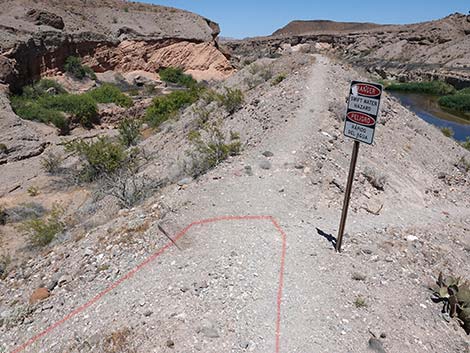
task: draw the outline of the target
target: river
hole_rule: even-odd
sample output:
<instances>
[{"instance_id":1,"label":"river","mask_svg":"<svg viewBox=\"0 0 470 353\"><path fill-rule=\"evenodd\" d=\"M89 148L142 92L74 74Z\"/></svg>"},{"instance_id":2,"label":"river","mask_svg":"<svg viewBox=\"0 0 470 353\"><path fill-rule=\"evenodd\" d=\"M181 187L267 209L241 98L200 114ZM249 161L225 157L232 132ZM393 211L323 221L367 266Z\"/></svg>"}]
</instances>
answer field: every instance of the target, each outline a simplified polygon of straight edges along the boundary
<instances>
[{"instance_id":1,"label":"river","mask_svg":"<svg viewBox=\"0 0 470 353\"><path fill-rule=\"evenodd\" d=\"M438 127L441 128L445 127L450 128L454 131L454 138L459 141L465 141L467 137L470 137L470 120L466 120L461 116L446 111L441 108L437 102L438 98L434 96L421 94L397 92L389 92L394 96L398 98L402 104L408 108L425 121Z\"/></svg>"}]
</instances>

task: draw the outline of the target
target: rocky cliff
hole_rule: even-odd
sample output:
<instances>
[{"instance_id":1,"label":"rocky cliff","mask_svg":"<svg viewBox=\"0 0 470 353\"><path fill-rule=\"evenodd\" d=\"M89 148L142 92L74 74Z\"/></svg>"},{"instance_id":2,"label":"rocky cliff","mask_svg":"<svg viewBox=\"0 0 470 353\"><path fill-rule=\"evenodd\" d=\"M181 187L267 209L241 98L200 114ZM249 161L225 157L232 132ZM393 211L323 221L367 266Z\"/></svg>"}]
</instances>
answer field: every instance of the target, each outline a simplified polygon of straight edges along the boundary
<instances>
[{"instance_id":1,"label":"rocky cliff","mask_svg":"<svg viewBox=\"0 0 470 353\"><path fill-rule=\"evenodd\" d=\"M10 85L13 90L43 75L49 75L61 70L68 56L75 55L82 57L97 72L112 70L125 72L129 70L156 70L165 65L175 65L194 72L204 78L223 78L232 73L233 69L226 57L218 50L216 39L220 31L217 24L205 18L189 12L166 7L112 0L22 1L11 0L0 2L0 82Z\"/></svg>"}]
</instances>

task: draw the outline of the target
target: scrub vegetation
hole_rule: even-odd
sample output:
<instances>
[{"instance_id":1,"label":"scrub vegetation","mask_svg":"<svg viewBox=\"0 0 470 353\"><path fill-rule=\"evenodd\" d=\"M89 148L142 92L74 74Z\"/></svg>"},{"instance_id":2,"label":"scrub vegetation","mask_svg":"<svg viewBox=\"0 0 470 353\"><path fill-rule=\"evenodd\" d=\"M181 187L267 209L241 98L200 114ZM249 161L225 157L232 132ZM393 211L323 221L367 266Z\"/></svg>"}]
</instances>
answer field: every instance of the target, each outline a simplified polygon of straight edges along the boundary
<instances>
[{"instance_id":1,"label":"scrub vegetation","mask_svg":"<svg viewBox=\"0 0 470 353\"><path fill-rule=\"evenodd\" d=\"M468 88L457 90L450 84L440 81L426 81L424 82L417 82L397 83L395 82L386 84L386 90L391 91L414 93L428 94L440 97L438 101L439 105L448 110L460 113L462 113L470 119L470 88Z\"/></svg>"},{"instance_id":2,"label":"scrub vegetation","mask_svg":"<svg viewBox=\"0 0 470 353\"><path fill-rule=\"evenodd\" d=\"M129 107L133 104L132 99L120 91L118 87L109 84L105 84L90 91L82 94L68 94L60 84L52 80L43 79L32 85L24 87L20 95L11 96L11 104L13 109L17 115L24 119L42 122L48 124L52 124L59 129L60 134L65 135L69 133L71 123L75 122L90 129L97 121L98 108L97 103L113 103L125 107Z\"/></svg>"}]
</instances>

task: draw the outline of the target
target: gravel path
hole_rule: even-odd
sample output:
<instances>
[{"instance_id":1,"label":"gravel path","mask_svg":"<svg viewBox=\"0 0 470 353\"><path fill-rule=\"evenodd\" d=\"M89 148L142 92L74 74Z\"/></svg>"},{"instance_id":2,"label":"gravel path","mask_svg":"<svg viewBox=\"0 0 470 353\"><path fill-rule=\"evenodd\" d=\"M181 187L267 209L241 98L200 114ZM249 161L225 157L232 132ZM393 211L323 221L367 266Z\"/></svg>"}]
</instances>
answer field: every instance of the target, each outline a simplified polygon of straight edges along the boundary
<instances>
[{"instance_id":1,"label":"gravel path","mask_svg":"<svg viewBox=\"0 0 470 353\"><path fill-rule=\"evenodd\" d=\"M364 212L356 212L350 217L343 255L334 254L330 236L337 231L343 194L335 194L330 203L331 185L325 191L312 183L313 156L324 148L320 144L335 134L326 127L338 122L326 121L334 95L335 72L342 69L324 56L318 56L309 74L299 85L305 98L301 109L285 123L276 127L262 143L195 182L167 197L185 206L165 219L164 226L170 234L175 234L195 220L225 216L271 216L278 220L287 237L282 300L280 315L280 353L333 353L366 352L372 334L384 334L383 344L388 353L421 352L465 353L469 345L458 331L450 338L448 324L438 317L440 311L431 301L422 283L436 270L430 264L436 256L443 260L456 252L441 256L438 248L421 242L444 229L462 244L469 240L463 224L470 225L468 209L458 203L442 202L430 208L417 207L416 211L408 212L399 204L377 217ZM103 336L114 337L123 336L121 352L276 352L276 332L283 238L270 221L241 219L195 226L172 247L130 279L104 297L97 303L59 327L24 352L91 352ZM54 321L52 316L44 316L29 326L29 331L15 337L30 337ZM341 139L337 160L344 168L348 161L349 144ZM442 210L453 211L453 225L446 224ZM409 234L417 234L418 242L408 242L405 238ZM74 293L84 303L92 294ZM365 298L364 307L357 305L357 297ZM155 250L166 242L162 239L155 244ZM417 271L424 263L430 270ZM153 225L155 237L161 236ZM244 174L249 169L254 175Z\"/></svg>"}]
</instances>

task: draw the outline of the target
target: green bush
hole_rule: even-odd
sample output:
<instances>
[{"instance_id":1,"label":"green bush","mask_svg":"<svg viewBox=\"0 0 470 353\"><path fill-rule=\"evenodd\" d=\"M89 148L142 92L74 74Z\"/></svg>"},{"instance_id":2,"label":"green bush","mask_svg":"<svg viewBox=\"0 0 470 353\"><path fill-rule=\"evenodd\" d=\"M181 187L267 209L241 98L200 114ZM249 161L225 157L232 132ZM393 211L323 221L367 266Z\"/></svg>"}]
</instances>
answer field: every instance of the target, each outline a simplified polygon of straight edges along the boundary
<instances>
[{"instance_id":1,"label":"green bush","mask_svg":"<svg viewBox=\"0 0 470 353\"><path fill-rule=\"evenodd\" d=\"M27 234L31 243L35 246L43 246L47 245L56 238L57 235L64 231L65 227L64 223L59 219L63 211L57 206L55 206L51 212L47 217L41 218L36 218L26 221L20 226L20 230Z\"/></svg>"},{"instance_id":2,"label":"green bush","mask_svg":"<svg viewBox=\"0 0 470 353\"><path fill-rule=\"evenodd\" d=\"M436 95L447 95L455 93L455 88L451 85L441 81L427 81L423 82L418 82L396 83L392 83L386 87L386 90L393 91L400 91L416 93L420 93Z\"/></svg>"},{"instance_id":3,"label":"green bush","mask_svg":"<svg viewBox=\"0 0 470 353\"><path fill-rule=\"evenodd\" d=\"M73 95L69 94L63 89L61 85L51 80L42 80L32 85L24 87L22 95L11 97L11 105L16 114L24 119L37 121L45 123L51 123L59 129L61 134L67 134L69 131L69 120L65 117L63 113L68 113L85 127L91 127L95 121L97 116L97 107L96 102L90 94ZM48 92L49 88L53 88L53 95Z\"/></svg>"},{"instance_id":4,"label":"green bush","mask_svg":"<svg viewBox=\"0 0 470 353\"><path fill-rule=\"evenodd\" d=\"M218 123L214 124L205 124L201 134L199 131L191 131L188 135L188 139L194 145L194 150L187 152L191 159L186 171L194 177L198 177L219 164L230 156L234 156L239 154L241 150L241 143L239 133L231 132L228 138L224 135L220 128Z\"/></svg>"},{"instance_id":5,"label":"green bush","mask_svg":"<svg viewBox=\"0 0 470 353\"><path fill-rule=\"evenodd\" d=\"M80 58L73 56L69 56L66 60L64 67L65 71L69 73L74 77L80 80L86 78L84 77L88 77L92 79L96 79L96 76L92 69L87 66L82 65Z\"/></svg>"},{"instance_id":6,"label":"green bush","mask_svg":"<svg viewBox=\"0 0 470 353\"><path fill-rule=\"evenodd\" d=\"M91 141L89 142L81 140L72 141L65 145L66 151L76 155L85 163L82 176L85 181L91 181L104 174L110 174L122 167L125 163L128 156L123 145L113 142L109 137L100 137L95 141Z\"/></svg>"},{"instance_id":7,"label":"green bush","mask_svg":"<svg viewBox=\"0 0 470 353\"><path fill-rule=\"evenodd\" d=\"M181 68L168 67L160 70L159 75L162 81L179 85L185 87L189 88L193 88L197 86L197 81L190 75L185 74Z\"/></svg>"},{"instance_id":8,"label":"green bush","mask_svg":"<svg viewBox=\"0 0 470 353\"><path fill-rule=\"evenodd\" d=\"M22 118L27 120L38 121L44 123L51 123L59 129L61 135L68 134L69 130L69 122L67 118L63 114L63 113L57 110L45 107L37 101L25 98L22 96L12 96L11 99L11 104L12 108L16 114Z\"/></svg>"},{"instance_id":9,"label":"green bush","mask_svg":"<svg viewBox=\"0 0 470 353\"><path fill-rule=\"evenodd\" d=\"M470 95L470 87L466 88L460 90L456 92L456 94L469 95Z\"/></svg>"},{"instance_id":10,"label":"green bush","mask_svg":"<svg viewBox=\"0 0 470 353\"><path fill-rule=\"evenodd\" d=\"M93 80L97 80L97 77L95 73L92 68L88 67L90 66L83 65L83 70L84 68L85 74L86 76Z\"/></svg>"},{"instance_id":11,"label":"green bush","mask_svg":"<svg viewBox=\"0 0 470 353\"><path fill-rule=\"evenodd\" d=\"M461 143L462 147L463 147L468 150L470 151L470 137L468 137L465 139L467 140Z\"/></svg>"},{"instance_id":12,"label":"green bush","mask_svg":"<svg viewBox=\"0 0 470 353\"><path fill-rule=\"evenodd\" d=\"M119 133L119 139L122 144L127 147L133 146L137 144L140 137L140 130L141 124L140 120L132 119L125 119L120 122L118 127Z\"/></svg>"},{"instance_id":13,"label":"green bush","mask_svg":"<svg viewBox=\"0 0 470 353\"><path fill-rule=\"evenodd\" d=\"M43 96L38 99L38 102L43 108L70 113L73 117L79 121L82 126L90 128L96 120L98 111L96 102L90 95L86 94L77 95L65 94L54 96Z\"/></svg>"},{"instance_id":14,"label":"green bush","mask_svg":"<svg viewBox=\"0 0 470 353\"><path fill-rule=\"evenodd\" d=\"M173 92L168 95L164 96L159 96L153 99L152 103L149 107L146 112L146 120L149 121L152 126L157 127L165 121L174 115L178 111L182 108L189 105L193 103L198 99L199 95L199 91L195 90L191 90L187 91L177 91Z\"/></svg>"},{"instance_id":15,"label":"green bush","mask_svg":"<svg viewBox=\"0 0 470 353\"><path fill-rule=\"evenodd\" d=\"M454 95L448 95L440 98L439 100L439 104L444 107L453 110L465 113L470 113L470 95L464 94L456 94Z\"/></svg>"},{"instance_id":16,"label":"green bush","mask_svg":"<svg viewBox=\"0 0 470 353\"><path fill-rule=\"evenodd\" d=\"M125 107L130 107L133 105L133 101L130 97L123 93L121 91L118 87L110 84L103 84L103 85L87 93L95 102L100 103L114 103L120 106Z\"/></svg>"},{"instance_id":17,"label":"green bush","mask_svg":"<svg viewBox=\"0 0 470 353\"><path fill-rule=\"evenodd\" d=\"M451 138L452 137L454 136L454 132L452 128L450 127L445 127L441 128L442 133L447 137Z\"/></svg>"},{"instance_id":18,"label":"green bush","mask_svg":"<svg viewBox=\"0 0 470 353\"><path fill-rule=\"evenodd\" d=\"M49 90L55 94L63 94L67 91L57 82L53 80L47 79L42 79L34 84L23 87L22 92L22 97L30 99L36 99L42 96L47 95Z\"/></svg>"},{"instance_id":19,"label":"green bush","mask_svg":"<svg viewBox=\"0 0 470 353\"><path fill-rule=\"evenodd\" d=\"M239 110L242 105L244 101L244 97L243 92L239 89L234 89L225 87L225 93L220 95L219 97L221 105L224 106L225 110L230 114L232 114Z\"/></svg>"}]
</instances>

